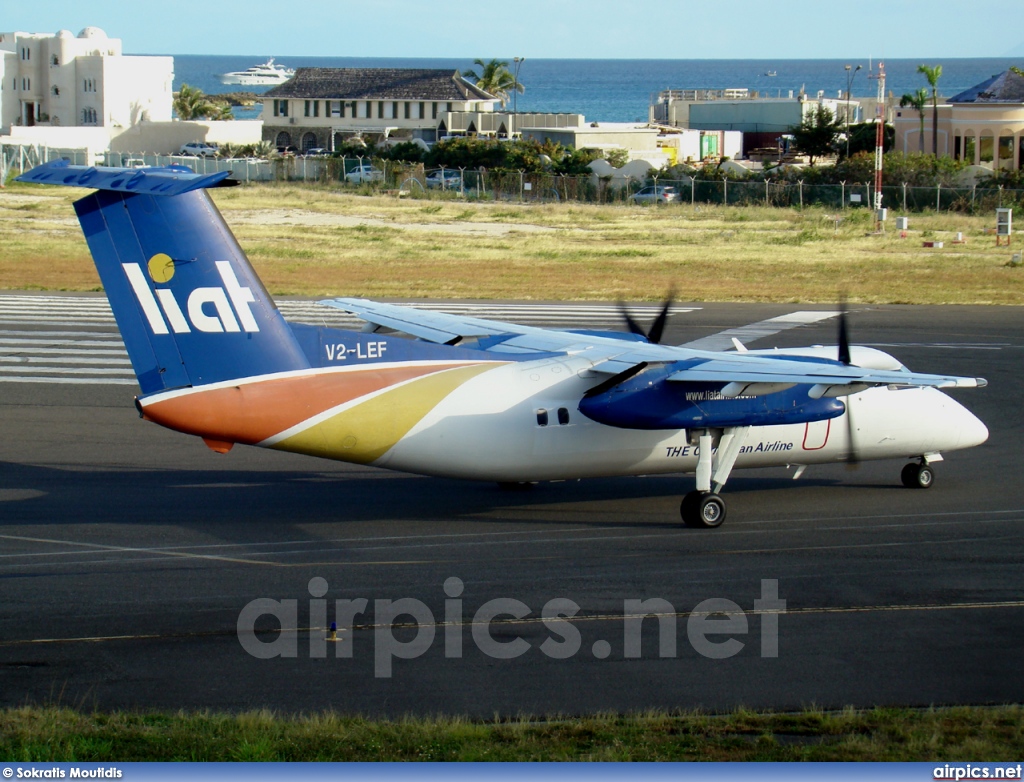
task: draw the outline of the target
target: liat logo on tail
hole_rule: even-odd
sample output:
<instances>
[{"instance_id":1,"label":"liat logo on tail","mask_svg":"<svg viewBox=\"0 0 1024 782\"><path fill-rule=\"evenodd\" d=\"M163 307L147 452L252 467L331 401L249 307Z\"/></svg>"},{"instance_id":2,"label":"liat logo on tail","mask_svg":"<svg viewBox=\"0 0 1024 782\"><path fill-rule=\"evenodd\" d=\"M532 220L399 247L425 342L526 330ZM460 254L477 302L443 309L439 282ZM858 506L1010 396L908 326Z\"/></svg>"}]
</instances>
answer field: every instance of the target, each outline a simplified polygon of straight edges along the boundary
<instances>
[{"instance_id":1,"label":"liat logo on tail","mask_svg":"<svg viewBox=\"0 0 1024 782\"><path fill-rule=\"evenodd\" d=\"M206 333L241 332L260 332L249 305L255 303L255 298L250 288L240 284L229 262L219 260L215 265L223 283L223 287L198 287L189 294L184 312L169 287L151 289L140 263L124 263L122 267L154 334L189 333L194 329ZM147 264L150 279L157 284L168 283L174 275L175 269L174 261L166 254L161 253L153 256Z\"/></svg>"}]
</instances>

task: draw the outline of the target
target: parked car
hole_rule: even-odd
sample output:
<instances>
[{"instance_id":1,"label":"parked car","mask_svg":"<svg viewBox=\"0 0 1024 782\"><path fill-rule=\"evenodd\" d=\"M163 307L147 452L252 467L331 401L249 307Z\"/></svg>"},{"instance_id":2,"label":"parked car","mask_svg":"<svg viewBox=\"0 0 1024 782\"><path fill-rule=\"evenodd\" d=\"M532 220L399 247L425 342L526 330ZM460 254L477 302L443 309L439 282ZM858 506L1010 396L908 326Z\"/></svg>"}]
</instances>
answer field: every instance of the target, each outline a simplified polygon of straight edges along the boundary
<instances>
[{"instance_id":1,"label":"parked car","mask_svg":"<svg viewBox=\"0 0 1024 782\"><path fill-rule=\"evenodd\" d=\"M662 203L675 202L680 200L680 196L677 190L671 186L649 186L634 194L631 198L634 204L653 203Z\"/></svg>"},{"instance_id":2,"label":"parked car","mask_svg":"<svg viewBox=\"0 0 1024 782\"><path fill-rule=\"evenodd\" d=\"M461 175L458 171L450 170L439 170L432 173L426 177L426 185L433 188L440 187L444 189L461 189L462 183Z\"/></svg>"},{"instance_id":3,"label":"parked car","mask_svg":"<svg viewBox=\"0 0 1024 782\"><path fill-rule=\"evenodd\" d=\"M277 154L281 156L292 156L298 153L298 148L293 145L287 146L280 146L276 147Z\"/></svg>"},{"instance_id":4,"label":"parked car","mask_svg":"<svg viewBox=\"0 0 1024 782\"><path fill-rule=\"evenodd\" d=\"M360 184L368 182L379 182L384 180L384 172L374 168L369 164L363 164L354 168L345 175L345 181L354 184Z\"/></svg>"},{"instance_id":5,"label":"parked car","mask_svg":"<svg viewBox=\"0 0 1024 782\"><path fill-rule=\"evenodd\" d=\"M306 149L302 152L302 156L307 157L316 157L325 156L329 154L325 148L314 147Z\"/></svg>"},{"instance_id":6,"label":"parked car","mask_svg":"<svg viewBox=\"0 0 1024 782\"><path fill-rule=\"evenodd\" d=\"M197 141L199 142L188 142L180 146L180 154L185 155L204 157L216 157L219 153L219 149L217 143Z\"/></svg>"}]
</instances>

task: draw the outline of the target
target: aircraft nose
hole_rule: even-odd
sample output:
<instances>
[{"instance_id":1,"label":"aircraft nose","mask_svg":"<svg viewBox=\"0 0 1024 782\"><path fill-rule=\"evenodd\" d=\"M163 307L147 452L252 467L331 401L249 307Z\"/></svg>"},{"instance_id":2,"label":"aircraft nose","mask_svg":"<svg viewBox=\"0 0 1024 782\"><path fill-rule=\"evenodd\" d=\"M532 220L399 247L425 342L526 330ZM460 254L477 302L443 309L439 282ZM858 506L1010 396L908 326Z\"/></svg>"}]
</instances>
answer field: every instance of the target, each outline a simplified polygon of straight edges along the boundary
<instances>
[{"instance_id":1,"label":"aircraft nose","mask_svg":"<svg viewBox=\"0 0 1024 782\"><path fill-rule=\"evenodd\" d=\"M963 406L957 405L955 420L955 426L959 433L958 448L968 448L982 444L988 439L989 431L984 423Z\"/></svg>"}]
</instances>

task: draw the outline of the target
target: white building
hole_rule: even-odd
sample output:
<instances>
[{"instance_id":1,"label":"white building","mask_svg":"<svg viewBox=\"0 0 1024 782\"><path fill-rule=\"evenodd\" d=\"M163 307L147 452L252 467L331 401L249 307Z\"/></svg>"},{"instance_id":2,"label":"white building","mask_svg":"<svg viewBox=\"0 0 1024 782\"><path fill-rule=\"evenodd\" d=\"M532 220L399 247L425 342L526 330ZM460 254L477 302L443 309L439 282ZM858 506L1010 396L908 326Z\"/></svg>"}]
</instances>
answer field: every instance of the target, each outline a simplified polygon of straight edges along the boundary
<instances>
[{"instance_id":1,"label":"white building","mask_svg":"<svg viewBox=\"0 0 1024 782\"><path fill-rule=\"evenodd\" d=\"M166 122L172 120L173 86L173 57L122 55L122 40L110 38L99 28L87 27L76 36L64 29L54 35L18 32L0 33L0 134L9 135L13 129L41 126L104 128L112 136L143 121Z\"/></svg>"}]
</instances>

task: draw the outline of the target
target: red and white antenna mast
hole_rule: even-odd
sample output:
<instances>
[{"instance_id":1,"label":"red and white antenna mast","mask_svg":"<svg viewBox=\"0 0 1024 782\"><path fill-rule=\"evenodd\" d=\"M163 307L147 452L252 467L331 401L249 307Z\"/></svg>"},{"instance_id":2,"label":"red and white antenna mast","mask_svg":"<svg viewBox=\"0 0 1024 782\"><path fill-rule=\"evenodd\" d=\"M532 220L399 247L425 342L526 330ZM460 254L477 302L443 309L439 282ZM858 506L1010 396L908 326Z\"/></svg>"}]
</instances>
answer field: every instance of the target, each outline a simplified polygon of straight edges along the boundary
<instances>
[{"instance_id":1,"label":"red and white antenna mast","mask_svg":"<svg viewBox=\"0 0 1024 782\"><path fill-rule=\"evenodd\" d=\"M876 221L876 231L882 231L884 218L882 184L886 108L885 95L885 78L884 63L880 61L878 74L870 78L876 78L878 83L876 113L876 139L875 160L874 205Z\"/></svg>"}]
</instances>

